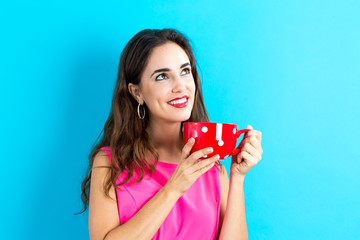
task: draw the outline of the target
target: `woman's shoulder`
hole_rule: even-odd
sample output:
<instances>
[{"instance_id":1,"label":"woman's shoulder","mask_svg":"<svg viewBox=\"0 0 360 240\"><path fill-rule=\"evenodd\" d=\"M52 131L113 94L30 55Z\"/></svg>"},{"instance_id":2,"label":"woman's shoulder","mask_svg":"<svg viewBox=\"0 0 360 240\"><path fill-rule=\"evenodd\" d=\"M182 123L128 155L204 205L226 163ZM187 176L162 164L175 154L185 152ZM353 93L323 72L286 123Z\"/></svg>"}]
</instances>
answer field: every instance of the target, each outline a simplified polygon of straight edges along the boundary
<instances>
[{"instance_id":1,"label":"woman's shoulder","mask_svg":"<svg viewBox=\"0 0 360 240\"><path fill-rule=\"evenodd\" d=\"M95 155L93 163L93 167L106 166L110 166L111 164L110 147L102 147L102 149L101 147L96 155Z\"/></svg>"},{"instance_id":2,"label":"woman's shoulder","mask_svg":"<svg viewBox=\"0 0 360 240\"><path fill-rule=\"evenodd\" d=\"M97 154L95 155L93 163L93 169L94 167L107 168L112 168L118 176L117 180L116 178L116 183L122 182L126 179L129 174L128 170L121 169L111 166L112 162L111 155L111 150L110 146L105 146L100 148ZM129 185L137 180L140 173L139 172L135 167L132 171L133 173L132 177L130 178L126 184L127 185ZM128 167L125 168L129 169Z\"/></svg>"}]
</instances>

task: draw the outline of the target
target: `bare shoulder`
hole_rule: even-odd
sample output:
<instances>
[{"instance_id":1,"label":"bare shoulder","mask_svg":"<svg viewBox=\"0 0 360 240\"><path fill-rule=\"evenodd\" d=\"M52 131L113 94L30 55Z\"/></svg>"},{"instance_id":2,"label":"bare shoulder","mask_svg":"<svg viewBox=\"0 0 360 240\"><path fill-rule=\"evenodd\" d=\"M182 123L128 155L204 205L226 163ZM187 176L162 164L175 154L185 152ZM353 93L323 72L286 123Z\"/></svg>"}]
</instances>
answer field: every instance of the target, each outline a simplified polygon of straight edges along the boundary
<instances>
[{"instance_id":1,"label":"bare shoulder","mask_svg":"<svg viewBox=\"0 0 360 240\"><path fill-rule=\"evenodd\" d=\"M91 179L91 183L90 190L95 190L91 192L95 192L99 193L102 192L103 188L111 175L111 171L109 158L105 152L101 150L95 155L92 167ZM115 198L115 195L110 192L110 196L114 196Z\"/></svg>"},{"instance_id":2,"label":"bare shoulder","mask_svg":"<svg viewBox=\"0 0 360 240\"><path fill-rule=\"evenodd\" d=\"M93 164L93 168L96 167L109 167L110 165L110 161L108 156L105 151L101 150L95 155Z\"/></svg>"}]
</instances>

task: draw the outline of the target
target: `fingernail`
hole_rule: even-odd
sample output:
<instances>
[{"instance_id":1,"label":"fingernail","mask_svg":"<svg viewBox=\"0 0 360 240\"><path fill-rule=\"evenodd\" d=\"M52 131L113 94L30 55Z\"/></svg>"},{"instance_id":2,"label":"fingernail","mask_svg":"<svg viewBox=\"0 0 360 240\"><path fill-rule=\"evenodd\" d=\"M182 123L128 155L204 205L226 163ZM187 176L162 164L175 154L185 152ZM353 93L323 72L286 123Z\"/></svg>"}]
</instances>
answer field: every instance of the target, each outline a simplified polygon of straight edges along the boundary
<instances>
[{"instance_id":1,"label":"fingernail","mask_svg":"<svg viewBox=\"0 0 360 240\"><path fill-rule=\"evenodd\" d=\"M207 149L207 151L208 153L212 153L213 152L213 148L211 147Z\"/></svg>"},{"instance_id":2,"label":"fingernail","mask_svg":"<svg viewBox=\"0 0 360 240\"><path fill-rule=\"evenodd\" d=\"M220 156L219 155L218 153L216 156L215 154L215 159L218 160Z\"/></svg>"},{"instance_id":3,"label":"fingernail","mask_svg":"<svg viewBox=\"0 0 360 240\"><path fill-rule=\"evenodd\" d=\"M191 138L187 141L191 143L192 141L193 143L194 138L191 137Z\"/></svg>"}]
</instances>

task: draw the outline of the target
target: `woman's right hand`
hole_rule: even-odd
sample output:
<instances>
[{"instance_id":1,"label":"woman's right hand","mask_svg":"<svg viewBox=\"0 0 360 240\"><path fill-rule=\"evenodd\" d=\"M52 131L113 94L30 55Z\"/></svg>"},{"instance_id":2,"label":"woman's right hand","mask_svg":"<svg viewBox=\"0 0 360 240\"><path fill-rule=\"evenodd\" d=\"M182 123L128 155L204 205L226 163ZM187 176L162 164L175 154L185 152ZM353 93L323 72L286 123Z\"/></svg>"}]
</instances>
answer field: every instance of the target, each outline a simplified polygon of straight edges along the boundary
<instances>
[{"instance_id":1,"label":"woman's right hand","mask_svg":"<svg viewBox=\"0 0 360 240\"><path fill-rule=\"evenodd\" d=\"M213 152L213 149L210 147L199 150L195 152L190 155L190 152L195 142L195 138L190 138L182 150L182 155L181 160L174 172L164 187L178 195L180 198L191 186L199 177L213 167L215 163L219 159L219 155L215 155L209 158L199 161L198 159Z\"/></svg>"}]
</instances>

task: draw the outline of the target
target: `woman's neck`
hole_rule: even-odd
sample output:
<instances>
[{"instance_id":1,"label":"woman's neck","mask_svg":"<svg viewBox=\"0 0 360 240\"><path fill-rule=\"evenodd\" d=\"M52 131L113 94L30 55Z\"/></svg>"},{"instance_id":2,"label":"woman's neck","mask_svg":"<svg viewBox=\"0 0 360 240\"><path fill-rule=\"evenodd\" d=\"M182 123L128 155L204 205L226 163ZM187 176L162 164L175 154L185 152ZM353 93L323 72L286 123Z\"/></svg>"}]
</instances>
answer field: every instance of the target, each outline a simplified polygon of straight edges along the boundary
<instances>
[{"instance_id":1,"label":"woman's neck","mask_svg":"<svg viewBox=\"0 0 360 240\"><path fill-rule=\"evenodd\" d=\"M149 136L149 140L150 140L157 151L171 153L177 153L181 151L182 145L181 139L179 135L181 124L181 122L175 122L153 121L148 124L147 132Z\"/></svg>"}]
</instances>

